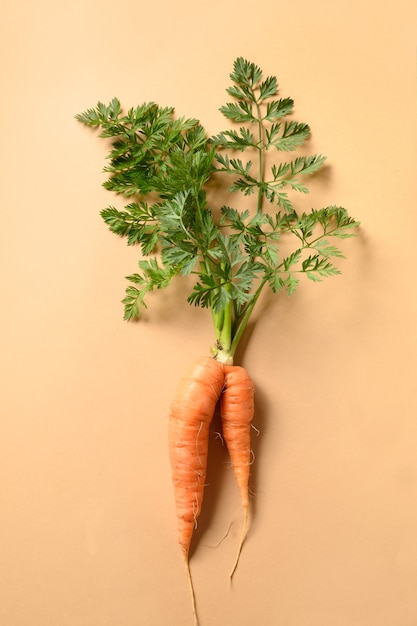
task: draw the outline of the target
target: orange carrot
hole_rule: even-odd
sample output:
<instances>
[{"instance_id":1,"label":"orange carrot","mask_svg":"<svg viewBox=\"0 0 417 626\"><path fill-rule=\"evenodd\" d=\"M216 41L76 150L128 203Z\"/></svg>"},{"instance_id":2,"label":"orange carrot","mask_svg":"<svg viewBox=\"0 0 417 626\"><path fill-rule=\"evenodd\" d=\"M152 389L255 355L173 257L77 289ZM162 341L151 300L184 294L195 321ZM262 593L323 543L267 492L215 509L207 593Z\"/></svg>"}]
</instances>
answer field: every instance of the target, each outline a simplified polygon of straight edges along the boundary
<instances>
[{"instance_id":1,"label":"orange carrot","mask_svg":"<svg viewBox=\"0 0 417 626\"><path fill-rule=\"evenodd\" d=\"M236 559L229 577L232 577L237 565L241 551L247 532L249 517L249 507L248 486L251 460L250 431L254 410L254 385L244 367L230 365L224 365L225 377L225 387L220 399L220 408L223 436L227 446L236 480L240 491L242 505L244 512L244 523L240 542Z\"/></svg>"},{"instance_id":2,"label":"orange carrot","mask_svg":"<svg viewBox=\"0 0 417 626\"><path fill-rule=\"evenodd\" d=\"M245 516L243 529L237 556L230 577L234 573L247 532L249 511L248 484L251 459L250 438L250 427L254 409L254 389L252 381L243 367L224 364L211 357L204 357L194 363L182 378L171 406L169 422L169 448L175 503L178 525L178 539L184 559L192 598L194 617L197 625L197 616L195 598L189 564L189 554L192 537L202 505L206 475L210 426L218 401L220 401L220 413L222 421L222 429L239 489Z\"/></svg>"},{"instance_id":3,"label":"orange carrot","mask_svg":"<svg viewBox=\"0 0 417 626\"><path fill-rule=\"evenodd\" d=\"M199 360L191 366L181 381L171 406L169 424L169 449L176 510L178 523L178 539L183 554L192 596L194 616L197 624L194 592L190 572L188 559L192 535L201 509L206 475L209 435L209 430L216 406L224 385L224 365L210 356Z\"/></svg>"}]
</instances>

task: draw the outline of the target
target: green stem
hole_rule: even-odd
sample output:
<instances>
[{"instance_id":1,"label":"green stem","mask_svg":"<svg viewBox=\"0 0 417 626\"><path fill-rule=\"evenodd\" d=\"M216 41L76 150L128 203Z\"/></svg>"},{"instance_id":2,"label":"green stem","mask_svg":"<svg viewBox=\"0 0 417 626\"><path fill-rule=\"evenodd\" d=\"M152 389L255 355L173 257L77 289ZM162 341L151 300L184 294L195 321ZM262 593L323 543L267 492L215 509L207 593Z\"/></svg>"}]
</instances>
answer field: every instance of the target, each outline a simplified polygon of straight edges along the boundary
<instances>
[{"instance_id":1,"label":"green stem","mask_svg":"<svg viewBox=\"0 0 417 626\"><path fill-rule=\"evenodd\" d=\"M244 313L241 318L237 322L236 330L234 332L230 350L232 356L233 358L235 354L240 341L246 329L248 323L251 317L252 313L262 291L262 290L266 283L266 278L263 278L260 284L253 297L250 301L245 309Z\"/></svg>"},{"instance_id":2,"label":"green stem","mask_svg":"<svg viewBox=\"0 0 417 626\"><path fill-rule=\"evenodd\" d=\"M222 311L218 313L212 308L212 314L215 332L216 342L212 349L213 354L217 360L227 364L233 364L233 355L231 351L232 341L232 301L229 302Z\"/></svg>"},{"instance_id":3,"label":"green stem","mask_svg":"<svg viewBox=\"0 0 417 626\"><path fill-rule=\"evenodd\" d=\"M256 102L256 106L258 123L258 132L259 138L258 147L259 157L258 166L259 164L258 185L257 210L258 213L262 211L262 206L263 196L262 187L264 180L264 157L263 153L264 149L264 141L263 130L262 117L260 107L258 102Z\"/></svg>"},{"instance_id":4,"label":"green stem","mask_svg":"<svg viewBox=\"0 0 417 626\"><path fill-rule=\"evenodd\" d=\"M210 306L214 328L216 342L212 349L212 353L215 358L220 361L227 364L233 364L233 356L230 351L231 348L232 338L233 301L231 299L224 308L219 312L216 311L213 305ZM201 262L201 269L203 274L210 275L210 261L203 259ZM226 284L225 288L230 290L230 286Z\"/></svg>"}]
</instances>

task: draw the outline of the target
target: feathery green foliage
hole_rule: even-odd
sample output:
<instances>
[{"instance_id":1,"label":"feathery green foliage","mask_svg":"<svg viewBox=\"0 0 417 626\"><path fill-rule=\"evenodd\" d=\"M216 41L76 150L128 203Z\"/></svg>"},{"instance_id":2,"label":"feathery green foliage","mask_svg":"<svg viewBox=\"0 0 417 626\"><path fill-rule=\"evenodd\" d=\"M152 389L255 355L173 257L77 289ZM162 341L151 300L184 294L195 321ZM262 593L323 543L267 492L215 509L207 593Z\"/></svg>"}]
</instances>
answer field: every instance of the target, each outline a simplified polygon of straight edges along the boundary
<instances>
[{"instance_id":1,"label":"feathery green foliage","mask_svg":"<svg viewBox=\"0 0 417 626\"><path fill-rule=\"evenodd\" d=\"M314 174L324 165L325 157L321 155L295 156L293 160L276 158L267 168L267 153L291 153L303 146L310 134L310 126L292 119L294 104L292 98L278 98L278 82L275 76L264 77L261 68L239 56L235 61L227 93L233 99L219 109L225 118L237 127L228 128L209 138L197 119L176 118L173 108L145 103L124 113L119 100L115 98L107 105L100 103L75 117L86 126L100 129L100 137L112 139L105 170L108 175L103 187L130 200L121 211L110 205L100 213L112 232L127 239L127 245L140 245L142 257L138 263L138 272L127 276L129 283L124 300L125 319L138 318L146 304L146 295L153 289L166 289L175 275L193 276L195 280L188 300L190 304L211 308L216 336L215 353L232 358L263 288L293 294L302 275L315 282L340 273L332 259L344 257L333 241L353 236L358 223L341 207L331 206L305 213L296 212L291 192L308 193L305 178ZM207 184L213 176L230 176L229 192L243 194L246 198L247 208L241 212L225 204L217 220L207 202ZM280 249L281 239L294 240L293 251L283 257ZM244 151L250 153L246 161L240 156Z\"/></svg>"}]
</instances>

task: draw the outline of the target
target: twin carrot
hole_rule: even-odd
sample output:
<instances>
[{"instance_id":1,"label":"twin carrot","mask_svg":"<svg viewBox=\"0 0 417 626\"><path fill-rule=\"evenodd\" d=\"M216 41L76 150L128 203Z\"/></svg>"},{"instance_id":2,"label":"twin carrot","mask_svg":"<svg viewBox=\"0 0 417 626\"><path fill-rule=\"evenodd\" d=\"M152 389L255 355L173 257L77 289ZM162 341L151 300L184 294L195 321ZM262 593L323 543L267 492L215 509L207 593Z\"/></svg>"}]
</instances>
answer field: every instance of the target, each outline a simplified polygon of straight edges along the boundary
<instances>
[{"instance_id":1,"label":"twin carrot","mask_svg":"<svg viewBox=\"0 0 417 626\"><path fill-rule=\"evenodd\" d=\"M211 357L205 357L195 362L182 378L171 406L169 422L169 450L178 526L178 540L183 554L192 596L194 616L196 616L195 600L188 559L192 536L201 510L206 476L210 425L216 408L219 403L223 434L229 453L233 469L240 492L244 515L243 531L236 559L231 574L235 571L241 549L247 530L249 509L248 488L251 461L250 430L254 409L254 389L252 381L243 367L225 364Z\"/></svg>"}]
</instances>

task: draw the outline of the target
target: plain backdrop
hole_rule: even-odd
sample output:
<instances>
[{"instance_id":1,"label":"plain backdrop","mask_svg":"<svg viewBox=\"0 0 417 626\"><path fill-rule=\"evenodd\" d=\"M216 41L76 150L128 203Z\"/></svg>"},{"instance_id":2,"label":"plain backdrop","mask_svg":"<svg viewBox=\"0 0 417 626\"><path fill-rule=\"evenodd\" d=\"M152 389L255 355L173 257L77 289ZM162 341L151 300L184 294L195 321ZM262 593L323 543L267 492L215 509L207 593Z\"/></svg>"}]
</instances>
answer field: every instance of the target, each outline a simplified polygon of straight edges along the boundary
<instances>
[{"instance_id":1,"label":"plain backdrop","mask_svg":"<svg viewBox=\"0 0 417 626\"><path fill-rule=\"evenodd\" d=\"M411 0L259 2L172 2L19 0L3 7L1 25L1 245L0 622L3 626L186 626L193 624L187 585L178 545L167 454L167 417L169 404L183 370L197 357L208 353L213 340L210 315L187 305L185 287L177 281L168 292L151 297L149 312L141 323L125 323L121 317L126 275L135 271L139 253L109 232L98 214L103 207L120 202L102 187L106 144L74 119L75 114L117 95L126 108L151 100L174 107L179 115L198 117L211 135L228 126L218 110L228 99L226 90L235 57L243 56L279 78L281 96L295 99L295 117L312 127L309 149L328 156L327 172L313 181L307 207L341 204L362 224L359 237L341 243L347 258L339 263L342 274L317 285L305 280L291 298L280 294L259 310L239 358L255 380L256 398L251 528L232 587L227 581L242 523L238 496L221 440L212 433L209 484L191 559L201 626L417 626L417 480L416 111L417 5Z\"/></svg>"}]
</instances>

